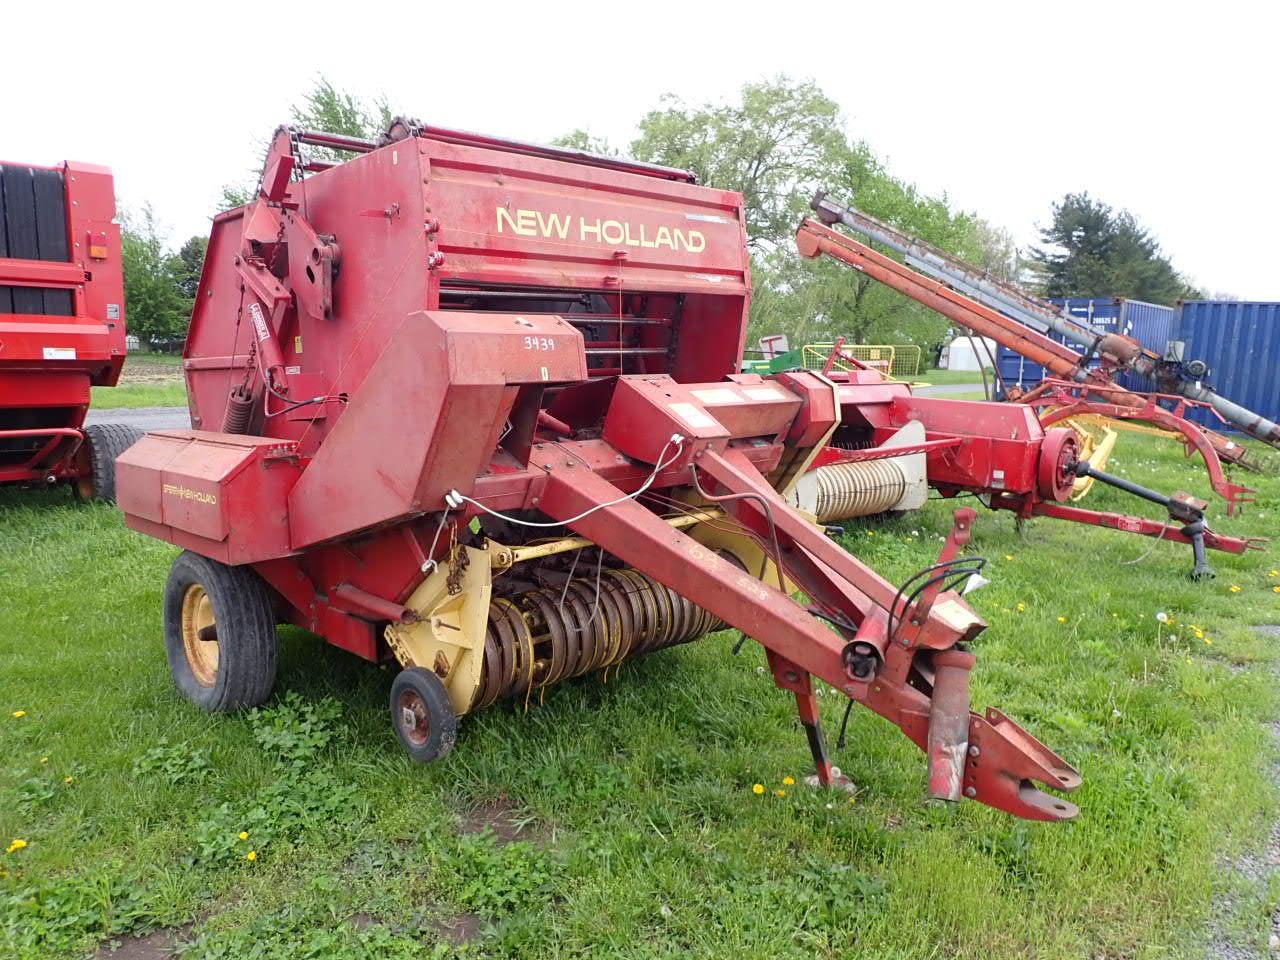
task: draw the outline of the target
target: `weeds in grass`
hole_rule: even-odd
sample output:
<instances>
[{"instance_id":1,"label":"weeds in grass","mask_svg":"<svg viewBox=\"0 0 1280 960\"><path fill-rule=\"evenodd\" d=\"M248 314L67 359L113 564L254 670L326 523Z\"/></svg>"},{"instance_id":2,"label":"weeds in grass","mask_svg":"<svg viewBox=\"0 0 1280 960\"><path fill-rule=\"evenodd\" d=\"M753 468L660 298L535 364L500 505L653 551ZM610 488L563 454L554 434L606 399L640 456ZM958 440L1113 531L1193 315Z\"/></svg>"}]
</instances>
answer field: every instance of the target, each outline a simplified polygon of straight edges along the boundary
<instances>
[{"instance_id":1,"label":"weeds in grass","mask_svg":"<svg viewBox=\"0 0 1280 960\"><path fill-rule=\"evenodd\" d=\"M281 629L279 698L259 711L211 717L173 692L160 637L161 589L174 549L127 532L111 509L73 505L64 492L1 492L0 504L0 958L79 960L105 939L196 920L187 960L483 956L771 957L852 956L1005 960L1099 957L1166 958L1198 953L1223 861L1264 838L1280 806L1267 772L1274 748L1266 724L1279 714L1274 642L1249 626L1277 622L1275 555L1213 556L1219 580L1191 585L1185 547L1149 544L1109 531L981 513L969 551L995 558L993 582L968 598L992 627L975 642L974 706L999 705L1082 771L1081 816L1071 824L1024 823L970 803L946 814L922 805L923 756L870 711L854 710L840 766L861 788L853 804L803 787L809 756L792 701L772 688L758 647L733 657L728 633L624 665L606 683L594 676L548 690L545 705L494 708L467 719L451 757L423 768L405 761L389 729L386 704L391 675L296 630ZM954 505L934 502L910 518L851 522L841 543L894 584L935 559ZM1195 484L1177 448L1129 437L1116 472L1166 490ZM500 797L533 824L534 845L460 833L468 812ZM1260 488L1258 509L1238 518L1214 513L1215 530L1280 537L1280 480L1250 476ZM1280 886L1240 898L1239 931L1264 945ZM1085 507L1129 513L1136 507L1114 491L1095 489ZM831 743L843 701L826 689L821 700ZM465 920L467 943L450 944L444 929Z\"/></svg>"},{"instance_id":2,"label":"weeds in grass","mask_svg":"<svg viewBox=\"0 0 1280 960\"><path fill-rule=\"evenodd\" d=\"M171 786L202 781L208 776L212 768L210 747L196 748L187 743L170 745L167 738L162 738L157 744L144 752L134 763L132 768L135 776L143 777L156 776Z\"/></svg>"},{"instance_id":3,"label":"weeds in grass","mask_svg":"<svg viewBox=\"0 0 1280 960\"><path fill-rule=\"evenodd\" d=\"M493 918L546 905L555 871L547 855L527 842L499 843L490 831L453 838L453 850L438 859L442 886L460 905L483 915Z\"/></svg>"}]
</instances>

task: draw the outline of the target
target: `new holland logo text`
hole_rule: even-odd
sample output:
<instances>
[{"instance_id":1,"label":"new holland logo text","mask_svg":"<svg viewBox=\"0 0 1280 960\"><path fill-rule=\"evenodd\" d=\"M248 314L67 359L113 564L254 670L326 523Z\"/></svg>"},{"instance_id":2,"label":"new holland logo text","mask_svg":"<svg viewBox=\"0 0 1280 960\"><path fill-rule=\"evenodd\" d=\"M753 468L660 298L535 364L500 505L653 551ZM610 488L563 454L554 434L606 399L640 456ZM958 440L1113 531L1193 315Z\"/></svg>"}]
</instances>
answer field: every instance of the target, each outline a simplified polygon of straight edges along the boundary
<instances>
[{"instance_id":1,"label":"new holland logo text","mask_svg":"<svg viewBox=\"0 0 1280 960\"><path fill-rule=\"evenodd\" d=\"M496 208L497 232L502 233L513 233L520 236L607 244L613 246L624 246L700 253L705 249L706 241L704 234L698 230L664 226L634 225L625 220L594 218L526 209L509 210L500 206Z\"/></svg>"},{"instance_id":2,"label":"new holland logo text","mask_svg":"<svg viewBox=\"0 0 1280 960\"><path fill-rule=\"evenodd\" d=\"M167 483L161 486L164 494L209 505L217 505L217 498L215 494L199 491L183 486Z\"/></svg>"}]
</instances>

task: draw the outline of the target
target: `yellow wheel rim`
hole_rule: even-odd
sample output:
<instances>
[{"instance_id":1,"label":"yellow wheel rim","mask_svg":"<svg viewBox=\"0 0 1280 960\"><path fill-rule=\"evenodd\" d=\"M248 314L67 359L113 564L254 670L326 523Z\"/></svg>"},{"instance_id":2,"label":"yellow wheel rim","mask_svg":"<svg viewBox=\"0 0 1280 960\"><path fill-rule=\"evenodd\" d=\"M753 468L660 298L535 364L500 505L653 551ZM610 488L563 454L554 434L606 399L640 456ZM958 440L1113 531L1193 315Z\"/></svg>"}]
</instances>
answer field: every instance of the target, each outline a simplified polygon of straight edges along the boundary
<instances>
[{"instance_id":1,"label":"yellow wheel rim","mask_svg":"<svg viewBox=\"0 0 1280 960\"><path fill-rule=\"evenodd\" d=\"M215 684L219 663L219 645L211 600L204 587L198 584L191 584L183 595L181 625L184 651L193 676L201 686L211 687Z\"/></svg>"}]
</instances>

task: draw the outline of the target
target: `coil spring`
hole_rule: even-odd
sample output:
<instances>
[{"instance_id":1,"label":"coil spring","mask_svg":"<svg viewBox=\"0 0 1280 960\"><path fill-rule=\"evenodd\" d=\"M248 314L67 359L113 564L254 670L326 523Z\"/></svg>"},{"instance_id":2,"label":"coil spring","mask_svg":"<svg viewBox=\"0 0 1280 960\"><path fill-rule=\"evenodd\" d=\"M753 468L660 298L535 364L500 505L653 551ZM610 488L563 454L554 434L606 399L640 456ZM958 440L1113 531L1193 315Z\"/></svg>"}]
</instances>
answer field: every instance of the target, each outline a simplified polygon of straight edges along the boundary
<instances>
[{"instance_id":1,"label":"coil spring","mask_svg":"<svg viewBox=\"0 0 1280 960\"><path fill-rule=\"evenodd\" d=\"M561 602L563 586L536 589L508 598L494 597L490 605L480 688L472 710L491 704L502 697L524 696L535 689L615 665L629 657L688 642L723 625L716 617L637 570L603 570L600 575L597 607L595 578L571 580Z\"/></svg>"},{"instance_id":2,"label":"coil spring","mask_svg":"<svg viewBox=\"0 0 1280 960\"><path fill-rule=\"evenodd\" d=\"M229 394L225 411L222 432L232 434L247 434L249 423L253 409L253 399L247 390L242 386L237 386Z\"/></svg>"},{"instance_id":3,"label":"coil spring","mask_svg":"<svg viewBox=\"0 0 1280 960\"><path fill-rule=\"evenodd\" d=\"M814 473L817 484L816 517L821 524L883 512L896 504L904 496L907 480L901 466L890 459L883 459L850 463L834 464L818 468Z\"/></svg>"}]
</instances>

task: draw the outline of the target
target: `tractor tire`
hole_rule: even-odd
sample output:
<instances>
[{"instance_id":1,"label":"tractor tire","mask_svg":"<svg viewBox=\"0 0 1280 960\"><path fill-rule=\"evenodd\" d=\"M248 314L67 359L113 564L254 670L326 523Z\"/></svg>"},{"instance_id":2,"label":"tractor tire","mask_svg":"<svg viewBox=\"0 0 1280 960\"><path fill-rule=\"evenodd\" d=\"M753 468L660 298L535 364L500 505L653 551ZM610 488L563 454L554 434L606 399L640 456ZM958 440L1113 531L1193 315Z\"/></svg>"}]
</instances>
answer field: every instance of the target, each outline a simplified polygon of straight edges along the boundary
<instances>
[{"instance_id":1,"label":"tractor tire","mask_svg":"<svg viewBox=\"0 0 1280 960\"><path fill-rule=\"evenodd\" d=\"M143 432L126 424L93 424L84 429L85 439L79 460L83 473L73 483L73 489L78 499L85 501L99 501L114 504L116 500L115 460L143 436Z\"/></svg>"},{"instance_id":2,"label":"tractor tire","mask_svg":"<svg viewBox=\"0 0 1280 960\"><path fill-rule=\"evenodd\" d=\"M450 752L456 739L457 721L445 686L435 673L421 667L411 667L401 671L393 681L390 697L390 706L393 725L403 747L414 761L424 763L444 757Z\"/></svg>"},{"instance_id":3,"label":"tractor tire","mask_svg":"<svg viewBox=\"0 0 1280 960\"><path fill-rule=\"evenodd\" d=\"M250 567L232 567L186 550L175 559L164 592L164 626L167 657L175 685L183 695L207 712L228 712L262 704L270 697L277 673L278 642L271 590Z\"/></svg>"}]
</instances>

